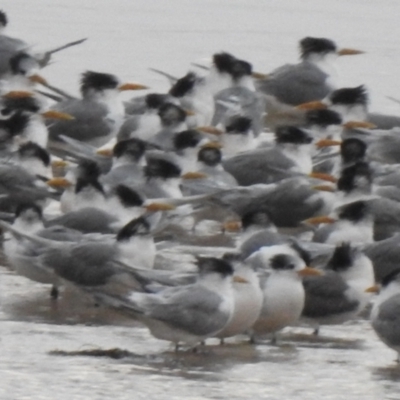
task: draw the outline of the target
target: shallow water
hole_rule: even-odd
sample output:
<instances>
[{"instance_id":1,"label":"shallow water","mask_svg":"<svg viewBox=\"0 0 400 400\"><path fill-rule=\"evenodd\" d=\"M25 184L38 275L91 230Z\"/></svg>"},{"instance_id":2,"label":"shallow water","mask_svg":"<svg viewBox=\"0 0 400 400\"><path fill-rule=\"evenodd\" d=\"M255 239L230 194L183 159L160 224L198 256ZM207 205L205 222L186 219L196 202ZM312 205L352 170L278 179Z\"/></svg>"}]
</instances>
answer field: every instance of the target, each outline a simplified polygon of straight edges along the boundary
<instances>
[{"instance_id":1,"label":"shallow water","mask_svg":"<svg viewBox=\"0 0 400 400\"><path fill-rule=\"evenodd\" d=\"M143 399L325 399L400 399L400 369L394 361L395 354L378 340L367 321L361 320L342 326L323 327L321 339L310 336L307 328L290 328L284 332L278 346L263 344L250 346L244 337L235 339L222 347L213 342L199 353L174 353L169 344L152 338L145 328L122 316L94 304L69 289L56 305L50 301L48 289L16 275L0 266L0 400ZM159 68L178 76L184 74L192 61L200 61L217 51L224 50L252 61L259 72L267 72L283 63L297 61L297 41L306 35L332 37L342 46L359 48L368 52L363 56L339 60L338 69L344 85L366 84L371 92L373 110L396 113L400 107L385 96L398 97L397 77L400 55L398 48L400 4L397 0L348 1L340 0L269 1L245 0L134 0L31 0L3 0L2 6L10 16L10 33L37 45L37 49L51 48L72 40L89 37L86 43L58 54L55 62L42 73L52 83L77 94L79 73L87 69L113 72L126 80L137 80L161 91L168 88L165 79L149 71L148 67ZM110 357L109 349L126 350L125 357L118 359ZM95 349L102 350L100 358L89 352Z\"/></svg>"},{"instance_id":2,"label":"shallow water","mask_svg":"<svg viewBox=\"0 0 400 400\"><path fill-rule=\"evenodd\" d=\"M49 299L49 288L31 282L1 266L0 271L1 284L0 341L1 351L0 376L0 398L5 400L24 399L110 399L241 399L245 398L274 399L398 399L400 386L400 367L394 362L395 354L378 341L367 320L359 320L343 326L323 327L321 337L313 337L309 328L289 328L283 332L277 346L266 342L251 346L245 336L229 340L222 346L212 340L197 353L186 351L175 353L169 343L152 338L146 329L135 322L103 307L96 307L90 300L68 288L57 303Z\"/></svg>"}]
</instances>

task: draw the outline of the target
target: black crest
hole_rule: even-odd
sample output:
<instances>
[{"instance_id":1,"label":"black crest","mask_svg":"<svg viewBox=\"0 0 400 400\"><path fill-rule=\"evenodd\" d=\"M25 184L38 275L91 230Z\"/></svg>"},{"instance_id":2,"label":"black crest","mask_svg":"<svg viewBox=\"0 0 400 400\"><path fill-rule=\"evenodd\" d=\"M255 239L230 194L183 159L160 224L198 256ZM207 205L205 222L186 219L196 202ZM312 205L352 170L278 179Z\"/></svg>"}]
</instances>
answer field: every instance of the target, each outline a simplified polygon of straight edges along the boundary
<instances>
[{"instance_id":1,"label":"black crest","mask_svg":"<svg viewBox=\"0 0 400 400\"><path fill-rule=\"evenodd\" d=\"M143 155L146 149L146 145L144 141L136 138L129 139L120 141L115 145L113 149L113 153L114 157L119 158L127 155L132 157L135 161L139 161Z\"/></svg>"},{"instance_id":2,"label":"black crest","mask_svg":"<svg viewBox=\"0 0 400 400\"><path fill-rule=\"evenodd\" d=\"M198 257L197 262L199 270L201 274L213 273L217 273L223 276L233 275L234 269L228 261L216 258L208 257Z\"/></svg>"},{"instance_id":3,"label":"black crest","mask_svg":"<svg viewBox=\"0 0 400 400\"><path fill-rule=\"evenodd\" d=\"M120 184L115 188L115 192L118 197L123 205L126 207L141 207L144 201L142 197L135 191L127 186L122 184Z\"/></svg>"},{"instance_id":4,"label":"black crest","mask_svg":"<svg viewBox=\"0 0 400 400\"><path fill-rule=\"evenodd\" d=\"M355 250L351 247L350 243L342 243L336 247L333 254L328 263L326 267L331 270L339 272L346 270L352 266L354 257Z\"/></svg>"},{"instance_id":5,"label":"black crest","mask_svg":"<svg viewBox=\"0 0 400 400\"><path fill-rule=\"evenodd\" d=\"M337 190L343 191L347 193L360 186L362 180L364 181L364 185L371 186L373 180L371 171L368 163L362 162L358 162L344 169L343 170L339 179L337 183Z\"/></svg>"},{"instance_id":6,"label":"black crest","mask_svg":"<svg viewBox=\"0 0 400 400\"><path fill-rule=\"evenodd\" d=\"M250 76L252 73L252 66L249 62L242 60L236 60L236 61L233 65L231 72L231 74L234 80L238 80L244 76Z\"/></svg>"},{"instance_id":7,"label":"black crest","mask_svg":"<svg viewBox=\"0 0 400 400\"><path fill-rule=\"evenodd\" d=\"M189 72L188 74L178 80L177 81L171 88L169 92L170 95L178 98L181 97L185 96L186 94L192 90L196 82L197 78L196 74L192 72Z\"/></svg>"},{"instance_id":8,"label":"black crest","mask_svg":"<svg viewBox=\"0 0 400 400\"><path fill-rule=\"evenodd\" d=\"M145 102L147 107L151 109L159 109L167 100L168 96L164 94L163 94L152 93L145 96Z\"/></svg>"},{"instance_id":9,"label":"black crest","mask_svg":"<svg viewBox=\"0 0 400 400\"><path fill-rule=\"evenodd\" d=\"M2 103L3 110L17 110L30 112L35 113L39 112L40 108L40 107L39 103L37 99L33 97L25 97L17 98L9 97L11 98L5 97L7 98L3 98Z\"/></svg>"},{"instance_id":10,"label":"black crest","mask_svg":"<svg viewBox=\"0 0 400 400\"><path fill-rule=\"evenodd\" d=\"M175 149L178 150L182 150L191 147L196 147L202 139L202 136L198 131L194 130L187 130L177 133L174 137L174 141L173 139Z\"/></svg>"},{"instance_id":11,"label":"black crest","mask_svg":"<svg viewBox=\"0 0 400 400\"><path fill-rule=\"evenodd\" d=\"M310 144L313 139L304 131L296 127L292 126L281 126L276 129L275 135L277 143L289 143L301 145L306 144Z\"/></svg>"},{"instance_id":12,"label":"black crest","mask_svg":"<svg viewBox=\"0 0 400 400\"><path fill-rule=\"evenodd\" d=\"M235 63L237 60L234 56L230 54L225 52L221 52L213 55L213 62L219 72L223 73L227 73L231 74Z\"/></svg>"},{"instance_id":13,"label":"black crest","mask_svg":"<svg viewBox=\"0 0 400 400\"><path fill-rule=\"evenodd\" d=\"M91 71L87 71L82 74L81 83L81 92L82 94L86 93L90 89L100 90L98 91L109 89L116 89L119 84L118 79L114 75L105 73L100 73Z\"/></svg>"},{"instance_id":14,"label":"black crest","mask_svg":"<svg viewBox=\"0 0 400 400\"><path fill-rule=\"evenodd\" d=\"M148 221L143 217L138 218L134 219L127 224L118 232L117 237L117 241L121 241L128 240L133 236L144 236L150 234L150 225Z\"/></svg>"},{"instance_id":15,"label":"black crest","mask_svg":"<svg viewBox=\"0 0 400 400\"><path fill-rule=\"evenodd\" d=\"M88 159L84 159L79 162L77 169L78 167L78 174L76 174L80 177L85 177L92 180L96 179L100 176L101 172L99 165L94 161Z\"/></svg>"},{"instance_id":16,"label":"black crest","mask_svg":"<svg viewBox=\"0 0 400 400\"><path fill-rule=\"evenodd\" d=\"M222 257L222 260L226 261L229 263L240 262L244 260L244 259L243 255L239 252L227 252L229 253L224 253Z\"/></svg>"},{"instance_id":17,"label":"black crest","mask_svg":"<svg viewBox=\"0 0 400 400\"><path fill-rule=\"evenodd\" d=\"M43 148L37 144L33 142L27 142L20 146L18 152L21 158L36 158L41 160L45 166L49 166L50 162L50 156L48 152Z\"/></svg>"},{"instance_id":18,"label":"black crest","mask_svg":"<svg viewBox=\"0 0 400 400\"><path fill-rule=\"evenodd\" d=\"M83 177L79 177L77 180L75 187L75 193L77 194L81 192L83 190L87 188L91 187L100 193L104 194L105 195L104 189L100 182L95 178L85 176Z\"/></svg>"},{"instance_id":19,"label":"black crest","mask_svg":"<svg viewBox=\"0 0 400 400\"><path fill-rule=\"evenodd\" d=\"M293 256L286 254L278 254L274 256L273 256L270 261L270 267L275 270L291 270L295 269L295 265Z\"/></svg>"},{"instance_id":20,"label":"black crest","mask_svg":"<svg viewBox=\"0 0 400 400\"><path fill-rule=\"evenodd\" d=\"M334 91L330 96L331 103L335 105L338 104L350 105L354 104L367 105L368 101L368 96L366 88L362 85L352 88L345 88L339 89Z\"/></svg>"},{"instance_id":21,"label":"black crest","mask_svg":"<svg viewBox=\"0 0 400 400\"><path fill-rule=\"evenodd\" d=\"M10 69L13 74L25 74L29 69L30 66L31 68L35 62L36 64L36 62L32 56L24 52L19 52L12 57L10 58L9 63Z\"/></svg>"},{"instance_id":22,"label":"black crest","mask_svg":"<svg viewBox=\"0 0 400 400\"><path fill-rule=\"evenodd\" d=\"M23 133L28 124L30 119L29 116L21 112L15 112L9 119L5 120L0 120L0 128L2 128L6 130L10 136L14 136ZM4 110L11 110L8 108L2 110L2 114Z\"/></svg>"},{"instance_id":23,"label":"black crest","mask_svg":"<svg viewBox=\"0 0 400 400\"><path fill-rule=\"evenodd\" d=\"M337 48L335 43L331 40L324 38L320 38L306 37L300 41L301 58L304 59L312 53L318 53L322 54L332 52L336 52Z\"/></svg>"},{"instance_id":24,"label":"black crest","mask_svg":"<svg viewBox=\"0 0 400 400\"><path fill-rule=\"evenodd\" d=\"M343 141L340 148L341 157L344 163L350 163L359 161L363 160L366 154L367 148L367 144L361 140L356 138L350 138Z\"/></svg>"},{"instance_id":25,"label":"black crest","mask_svg":"<svg viewBox=\"0 0 400 400\"><path fill-rule=\"evenodd\" d=\"M311 110L306 113L306 120L308 124L313 125L317 125L322 127L326 127L330 125L338 125L342 123L342 119L339 113L332 110L326 109L319 110Z\"/></svg>"},{"instance_id":26,"label":"black crest","mask_svg":"<svg viewBox=\"0 0 400 400\"><path fill-rule=\"evenodd\" d=\"M222 158L222 154L220 150L221 149L210 147L205 147L201 149L200 149L198 153L198 161L202 162L208 166L213 167L221 163Z\"/></svg>"},{"instance_id":27,"label":"black crest","mask_svg":"<svg viewBox=\"0 0 400 400\"><path fill-rule=\"evenodd\" d=\"M147 161L147 165L144 168L145 176L148 178L159 178L163 179L178 178L181 174L181 169L175 164L167 160L159 158L151 158Z\"/></svg>"},{"instance_id":28,"label":"black crest","mask_svg":"<svg viewBox=\"0 0 400 400\"><path fill-rule=\"evenodd\" d=\"M272 223L269 213L265 210L257 210L253 211L249 211L243 215L241 220L243 229L248 229L249 227L256 226L268 228L271 227Z\"/></svg>"},{"instance_id":29,"label":"black crest","mask_svg":"<svg viewBox=\"0 0 400 400\"><path fill-rule=\"evenodd\" d=\"M225 128L226 132L232 134L246 134L251 127L252 126L252 122L250 118L241 116L237 116L231 118Z\"/></svg>"},{"instance_id":30,"label":"black crest","mask_svg":"<svg viewBox=\"0 0 400 400\"><path fill-rule=\"evenodd\" d=\"M6 13L2 10L0 10L0 23L3 27L7 26L8 22L8 19Z\"/></svg>"},{"instance_id":31,"label":"black crest","mask_svg":"<svg viewBox=\"0 0 400 400\"><path fill-rule=\"evenodd\" d=\"M342 219L348 220L354 222L358 222L365 218L369 213L369 208L366 202L364 201L356 201L341 207L339 214L339 218Z\"/></svg>"},{"instance_id":32,"label":"black crest","mask_svg":"<svg viewBox=\"0 0 400 400\"><path fill-rule=\"evenodd\" d=\"M164 126L168 126L183 122L185 121L186 117L186 112L180 107L172 103L165 103L159 108L158 115L160 116L162 123Z\"/></svg>"}]
</instances>

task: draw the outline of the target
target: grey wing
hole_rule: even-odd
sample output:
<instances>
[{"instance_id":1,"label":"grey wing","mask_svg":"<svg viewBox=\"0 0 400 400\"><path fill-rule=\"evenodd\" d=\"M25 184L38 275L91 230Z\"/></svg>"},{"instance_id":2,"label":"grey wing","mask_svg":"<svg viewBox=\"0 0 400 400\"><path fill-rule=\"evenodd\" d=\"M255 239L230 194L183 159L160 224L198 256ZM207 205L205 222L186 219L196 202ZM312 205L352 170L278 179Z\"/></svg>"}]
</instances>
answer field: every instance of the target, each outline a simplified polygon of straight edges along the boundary
<instances>
[{"instance_id":1,"label":"grey wing","mask_svg":"<svg viewBox=\"0 0 400 400\"><path fill-rule=\"evenodd\" d=\"M309 184L298 178L290 178L278 183L277 188L270 195L260 199L260 206L264 206L268 211L274 224L280 227L290 227L297 226L300 222L317 214L324 206L324 200L316 194L313 188Z\"/></svg>"},{"instance_id":2,"label":"grey wing","mask_svg":"<svg viewBox=\"0 0 400 400\"><path fill-rule=\"evenodd\" d=\"M168 301L153 303L146 314L150 317L161 321L172 326L199 336L207 335L222 329L229 319L230 315L223 312L219 309L221 303L221 299L218 295L195 284L179 288L167 289L168 293L163 294L168 296Z\"/></svg>"},{"instance_id":3,"label":"grey wing","mask_svg":"<svg viewBox=\"0 0 400 400\"><path fill-rule=\"evenodd\" d=\"M70 244L63 246L45 249L41 258L44 266L52 270L61 277L78 285L89 286L95 286L104 285L108 283L113 275L117 273L112 261L116 253L115 246L102 242L100 243L93 242L87 243Z\"/></svg>"},{"instance_id":4,"label":"grey wing","mask_svg":"<svg viewBox=\"0 0 400 400\"><path fill-rule=\"evenodd\" d=\"M313 242L320 243L325 243L328 239L330 235L334 230L335 228L331 225L324 225L326 226L319 227L314 233L313 238Z\"/></svg>"},{"instance_id":5,"label":"grey wing","mask_svg":"<svg viewBox=\"0 0 400 400\"><path fill-rule=\"evenodd\" d=\"M125 113L128 115L135 115L142 114L145 112L146 108L146 96L138 96L140 97L135 97L124 103L125 109Z\"/></svg>"},{"instance_id":6,"label":"grey wing","mask_svg":"<svg viewBox=\"0 0 400 400\"><path fill-rule=\"evenodd\" d=\"M380 337L386 342L390 345L395 346L400 346L400 295L396 295L389 299L385 302L380 305L378 313L377 318L372 320L372 325Z\"/></svg>"},{"instance_id":7,"label":"grey wing","mask_svg":"<svg viewBox=\"0 0 400 400\"><path fill-rule=\"evenodd\" d=\"M127 118L122 125L117 135L117 139L118 141L125 140L135 137L135 131L138 129L139 125L139 116L132 116L128 118Z\"/></svg>"},{"instance_id":8,"label":"grey wing","mask_svg":"<svg viewBox=\"0 0 400 400\"><path fill-rule=\"evenodd\" d=\"M398 234L395 237L374 243L369 245L364 251L366 255L370 258L373 264L375 276L377 282L381 282L383 278L395 270L399 269L400 261L400 238Z\"/></svg>"},{"instance_id":9,"label":"grey wing","mask_svg":"<svg viewBox=\"0 0 400 400\"><path fill-rule=\"evenodd\" d=\"M400 231L400 204L397 202L389 199L381 198L377 198L379 199L374 199L369 202L371 206L372 212L374 216L374 240L383 240L391 237L396 233Z\"/></svg>"},{"instance_id":10,"label":"grey wing","mask_svg":"<svg viewBox=\"0 0 400 400\"><path fill-rule=\"evenodd\" d=\"M368 118L367 116L368 121L376 125L378 129L382 129L387 130L391 129L395 127L400 127L400 117L398 116L392 115L388 115L376 113L368 113Z\"/></svg>"},{"instance_id":11,"label":"grey wing","mask_svg":"<svg viewBox=\"0 0 400 400\"><path fill-rule=\"evenodd\" d=\"M296 105L307 102L316 100L320 100L324 98L330 93L331 89L327 86L326 82L328 75L311 63L305 62L294 65L286 65L276 70L266 79L258 82L257 89L264 93L275 96L280 101L287 104Z\"/></svg>"},{"instance_id":12,"label":"grey wing","mask_svg":"<svg viewBox=\"0 0 400 400\"><path fill-rule=\"evenodd\" d=\"M277 233L269 231L262 231L256 233L243 242L240 247L240 251L245 259L252 254L260 249L261 247L274 245L284 243L285 241L283 237Z\"/></svg>"},{"instance_id":13,"label":"grey wing","mask_svg":"<svg viewBox=\"0 0 400 400\"><path fill-rule=\"evenodd\" d=\"M280 152L276 150L262 149L247 152L239 154L224 161L223 164L224 169L228 172L238 181L239 185L246 186L261 183L272 183L284 179L293 175L290 170L295 167L295 163L287 158Z\"/></svg>"},{"instance_id":14,"label":"grey wing","mask_svg":"<svg viewBox=\"0 0 400 400\"><path fill-rule=\"evenodd\" d=\"M107 118L108 113L106 107L100 104L94 102L82 100L69 100L56 104L55 109L72 115L76 119L72 120L59 120L49 126L49 136L51 140L58 140L59 135L64 135L82 141L90 141L95 138L100 138L107 137L111 132L111 125Z\"/></svg>"},{"instance_id":15,"label":"grey wing","mask_svg":"<svg viewBox=\"0 0 400 400\"><path fill-rule=\"evenodd\" d=\"M113 224L117 223L117 219L110 214L100 209L88 207L73 211L47 222L46 225L50 226L57 225L61 225L64 227L79 231L83 233L115 233L115 229L113 228Z\"/></svg>"},{"instance_id":16,"label":"grey wing","mask_svg":"<svg viewBox=\"0 0 400 400\"><path fill-rule=\"evenodd\" d=\"M258 135L263 129L262 117L265 110L265 105L263 96L248 89L243 87L234 87L232 88L225 89L219 92L214 96L215 110L211 124L215 126L221 123L225 125L230 116L239 114L247 117L252 120L252 127L255 134Z\"/></svg>"},{"instance_id":17,"label":"grey wing","mask_svg":"<svg viewBox=\"0 0 400 400\"><path fill-rule=\"evenodd\" d=\"M139 184L143 180L144 176L143 169L137 165L133 164L123 165L119 167L113 169L106 175L101 177L101 182L107 185L111 188L113 188L120 184L125 184L132 187Z\"/></svg>"},{"instance_id":18,"label":"grey wing","mask_svg":"<svg viewBox=\"0 0 400 400\"><path fill-rule=\"evenodd\" d=\"M310 317L323 317L330 315L339 314L356 310L358 306L359 302L355 300L349 300L345 295L346 290L349 288L345 281L336 273L327 273L326 275L315 277L308 277L303 279L303 283L305 291L305 305L303 311L303 316Z\"/></svg>"}]
</instances>

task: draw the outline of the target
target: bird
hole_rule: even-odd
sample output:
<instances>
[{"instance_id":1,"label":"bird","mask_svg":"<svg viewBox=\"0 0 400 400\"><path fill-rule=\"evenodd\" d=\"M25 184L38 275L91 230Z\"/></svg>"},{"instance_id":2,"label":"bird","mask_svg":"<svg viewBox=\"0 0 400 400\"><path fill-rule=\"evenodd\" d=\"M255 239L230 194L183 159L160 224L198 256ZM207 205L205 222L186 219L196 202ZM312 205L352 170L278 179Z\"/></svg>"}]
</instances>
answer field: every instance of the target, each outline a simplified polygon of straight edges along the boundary
<instances>
[{"instance_id":1,"label":"bird","mask_svg":"<svg viewBox=\"0 0 400 400\"><path fill-rule=\"evenodd\" d=\"M301 62L297 64L287 64L280 67L275 70L264 79L257 81L256 85L258 90L265 94L274 96L280 102L294 106L317 100L322 100L332 92L336 87L335 78L336 72L333 67L332 63L337 56L361 54L363 52L353 49L344 49L338 50L336 45L332 40L324 38L306 37L300 40Z\"/></svg>"},{"instance_id":2,"label":"bird","mask_svg":"<svg viewBox=\"0 0 400 400\"><path fill-rule=\"evenodd\" d=\"M373 236L374 218L371 206L368 201L358 200L341 205L334 210L335 217L323 216L313 217L304 221L307 224L325 224L314 232L313 241L323 243L338 244L344 241L349 241L353 243L359 243L364 244L373 242Z\"/></svg>"},{"instance_id":3,"label":"bird","mask_svg":"<svg viewBox=\"0 0 400 400\"><path fill-rule=\"evenodd\" d=\"M400 362L400 322L399 318L400 306L400 271L397 267L382 280L381 288L373 304L370 316L371 325L381 341L389 347L397 352L397 362ZM366 290L372 292L376 291L376 286L372 286Z\"/></svg>"},{"instance_id":4,"label":"bird","mask_svg":"<svg viewBox=\"0 0 400 400\"><path fill-rule=\"evenodd\" d=\"M205 78L201 77L194 72L190 71L184 76L175 82L168 92L171 97L178 99L180 104L184 109L192 111L194 113L193 117L195 118L197 126L206 126L211 124L212 119L214 112L214 98L208 86Z\"/></svg>"},{"instance_id":5,"label":"bird","mask_svg":"<svg viewBox=\"0 0 400 400\"><path fill-rule=\"evenodd\" d=\"M307 174L312 172L312 166L311 153L313 149L313 138L303 130L292 126L280 126L275 130L276 144L271 148L260 148L242 153L224 160L223 165L225 170L233 175L240 185L247 186L260 183L272 183L283 179L289 177L293 174Z\"/></svg>"},{"instance_id":6,"label":"bird","mask_svg":"<svg viewBox=\"0 0 400 400\"><path fill-rule=\"evenodd\" d=\"M262 266L266 269L259 272L261 274L260 283L263 293L263 305L259 316L252 328L252 340L254 341L257 336L269 334L273 334L275 339L275 333L287 326L296 323L300 317L304 306L305 296L304 288L300 277L308 275L319 275L318 270L307 267L305 262L294 249L286 245L264 246L250 257L252 259L259 258Z\"/></svg>"},{"instance_id":7,"label":"bird","mask_svg":"<svg viewBox=\"0 0 400 400\"><path fill-rule=\"evenodd\" d=\"M82 262L75 262L71 269L69 264L79 253L81 245L77 244L73 249L67 249L70 255L60 262L60 250L55 248L48 252L44 258L44 263L54 266L56 273L90 293L99 301L122 311L128 315L132 315L148 327L154 337L172 342L176 349L182 344L194 347L207 338L215 336L231 319L234 308L233 290L232 285L233 268L228 262L220 259L207 257L200 258L198 262L199 274L195 282L191 284L164 288L154 293L145 293L132 290L136 283L132 283L128 272L109 262L110 256L105 263L104 257L109 249L95 245L91 247L97 247L99 252L92 258L97 260L98 264L91 264L90 268Z\"/></svg>"},{"instance_id":8,"label":"bird","mask_svg":"<svg viewBox=\"0 0 400 400\"><path fill-rule=\"evenodd\" d=\"M225 133L221 135L221 142L223 149L224 157L228 158L242 152L252 150L258 145L253 131L252 122L250 118L238 115L236 115L226 120L225 129Z\"/></svg>"},{"instance_id":9,"label":"bird","mask_svg":"<svg viewBox=\"0 0 400 400\"><path fill-rule=\"evenodd\" d=\"M240 254L234 253L226 253L222 258L230 262L234 270L233 286L234 308L232 316L230 320L221 331L216 334L216 337L221 339L221 344L225 340L223 339L247 332L254 324L258 318L260 313L263 301L263 293L260 286L260 282L257 274L253 267L245 262Z\"/></svg>"},{"instance_id":10,"label":"bird","mask_svg":"<svg viewBox=\"0 0 400 400\"><path fill-rule=\"evenodd\" d=\"M112 138L117 135L119 129L123 123L125 114L123 102L118 96L121 91L130 90L142 90L148 87L138 84L121 84L116 76L110 74L91 71L86 71L82 76L80 89L81 91L82 99L72 99L63 101L55 105L54 109L58 111L66 112L74 117L74 120L69 123L59 122L49 126L50 144L50 149L54 142L60 141L60 135L74 138L97 147L104 145Z\"/></svg>"},{"instance_id":11,"label":"bird","mask_svg":"<svg viewBox=\"0 0 400 400\"><path fill-rule=\"evenodd\" d=\"M9 71L9 59L17 53L25 50L29 47L27 43L20 39L14 38L7 35L5 33L6 28L8 24L8 18L6 13L2 10L0 10L0 55L1 53L0 62L0 76L2 76Z\"/></svg>"},{"instance_id":12,"label":"bird","mask_svg":"<svg viewBox=\"0 0 400 400\"><path fill-rule=\"evenodd\" d=\"M371 260L351 243L342 242L336 246L334 251L330 259L324 269L325 273L321 276L305 277L303 281L305 292L305 304L302 315L304 320L317 327L313 333L318 334L319 324L339 324L354 318L365 308L370 299L370 295L365 291L375 283L374 271Z\"/></svg>"},{"instance_id":13,"label":"bird","mask_svg":"<svg viewBox=\"0 0 400 400\"><path fill-rule=\"evenodd\" d=\"M117 141L125 140L131 138L136 138L148 141L162 129L162 121L159 112L160 107L164 104L172 101L169 95L155 93L151 93L141 98L135 98L125 104L125 111L127 116L119 130L117 136Z\"/></svg>"}]
</instances>

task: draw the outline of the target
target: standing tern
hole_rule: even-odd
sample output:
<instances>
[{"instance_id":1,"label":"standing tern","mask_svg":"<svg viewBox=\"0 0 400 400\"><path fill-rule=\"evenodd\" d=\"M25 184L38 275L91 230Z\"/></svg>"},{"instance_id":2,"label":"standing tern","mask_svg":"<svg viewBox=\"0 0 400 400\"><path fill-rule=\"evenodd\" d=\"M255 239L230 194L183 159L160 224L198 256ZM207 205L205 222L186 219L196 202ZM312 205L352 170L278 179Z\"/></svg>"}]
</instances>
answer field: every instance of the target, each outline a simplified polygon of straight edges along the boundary
<instances>
[{"instance_id":1,"label":"standing tern","mask_svg":"<svg viewBox=\"0 0 400 400\"><path fill-rule=\"evenodd\" d=\"M314 277L307 277L303 279L306 296L305 305L302 316L314 325L325 324L338 324L354 318L365 308L370 299L370 294L366 293L366 289L374 285L375 280L374 271L371 260L356 248L348 243L344 243L337 245L331 258L325 268L326 272L322 276Z\"/></svg>"},{"instance_id":2,"label":"standing tern","mask_svg":"<svg viewBox=\"0 0 400 400\"><path fill-rule=\"evenodd\" d=\"M382 341L386 345L397 352L397 361L400 362L400 270L397 268L385 277L382 283L382 287L373 304L370 317L372 326L378 336ZM375 291L375 287L371 286L367 291Z\"/></svg>"},{"instance_id":3,"label":"standing tern","mask_svg":"<svg viewBox=\"0 0 400 400\"><path fill-rule=\"evenodd\" d=\"M90 71L86 71L82 76L80 90L81 88L82 99L76 99L66 100L57 104L55 110L66 112L73 115L74 119L71 124L60 122L51 125L49 128L50 137L51 141L58 141L61 134L97 146L105 145L110 139L116 135L124 120L125 113L123 103L119 96L119 92L127 90L142 90L148 88L142 85L129 83L121 84L115 75Z\"/></svg>"},{"instance_id":4,"label":"standing tern","mask_svg":"<svg viewBox=\"0 0 400 400\"><path fill-rule=\"evenodd\" d=\"M257 81L257 89L266 94L275 96L280 102L292 105L299 105L303 103L324 99L329 93L335 89L336 83L334 82L336 73L332 63L337 56L361 54L363 52L352 49L344 49L338 50L336 45L331 39L307 37L300 41L301 62L293 65L287 64L280 67L274 71L263 80Z\"/></svg>"},{"instance_id":5,"label":"standing tern","mask_svg":"<svg viewBox=\"0 0 400 400\"><path fill-rule=\"evenodd\" d=\"M289 325L295 324L300 317L304 306L305 294L301 278L302 276L315 275L320 275L319 271L308 267L304 261L295 250L286 245L276 245L278 246L263 247L249 258L261 257L261 263L266 270L260 271L260 282L263 293L263 304L260 315L252 328L253 341L258 335L274 334Z\"/></svg>"}]
</instances>

